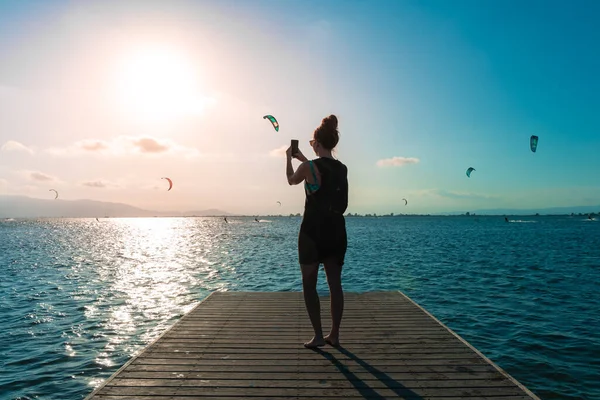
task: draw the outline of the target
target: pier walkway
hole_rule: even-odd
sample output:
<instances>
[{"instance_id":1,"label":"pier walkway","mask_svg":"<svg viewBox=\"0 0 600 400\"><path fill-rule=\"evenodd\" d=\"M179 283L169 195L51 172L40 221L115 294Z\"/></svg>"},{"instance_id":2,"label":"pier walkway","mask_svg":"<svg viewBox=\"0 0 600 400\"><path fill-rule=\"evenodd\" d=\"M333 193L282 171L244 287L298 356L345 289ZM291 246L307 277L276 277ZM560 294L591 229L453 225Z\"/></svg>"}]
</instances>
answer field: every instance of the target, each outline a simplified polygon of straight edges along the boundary
<instances>
[{"instance_id":1,"label":"pier walkway","mask_svg":"<svg viewBox=\"0 0 600 400\"><path fill-rule=\"evenodd\" d=\"M386 399L390 398L455 400L462 399L527 400L538 398L434 317L400 292L346 293L344 315L339 348L326 346L314 351L303 348L302 343L312 338L312 331L300 292L216 292L209 296L145 349L127 363L87 398L97 400L229 399L258 398L271 399ZM323 296L321 304L325 334L329 327L329 300Z\"/></svg>"}]
</instances>

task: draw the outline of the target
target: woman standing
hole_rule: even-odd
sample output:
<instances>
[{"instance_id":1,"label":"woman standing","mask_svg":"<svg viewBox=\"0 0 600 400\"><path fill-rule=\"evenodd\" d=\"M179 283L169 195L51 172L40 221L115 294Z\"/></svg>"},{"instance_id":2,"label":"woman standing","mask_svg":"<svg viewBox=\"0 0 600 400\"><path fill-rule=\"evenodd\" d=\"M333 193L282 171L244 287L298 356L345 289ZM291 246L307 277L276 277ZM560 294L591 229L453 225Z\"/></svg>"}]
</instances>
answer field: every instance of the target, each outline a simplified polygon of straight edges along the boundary
<instances>
[{"instance_id":1,"label":"woman standing","mask_svg":"<svg viewBox=\"0 0 600 400\"><path fill-rule=\"evenodd\" d=\"M290 147L287 151L287 167L286 172L289 185L295 185L304 182L306 195L304 215L298 238L298 251L301 268L305 304L315 335L309 342L304 343L304 347L311 348L322 346L327 343L333 346L339 346L339 332L344 306L344 301L341 280L341 273L347 246L347 240L344 216L348 201L347 167L331 155L339 140L338 121L334 114L322 119L321 125L315 130L310 144L318 158L310 161L299 151L292 155ZM328 336L323 336L320 314L320 304L318 294L316 289L319 265L323 263L330 292L332 326ZM291 161L292 156L303 162L294 173Z\"/></svg>"}]
</instances>

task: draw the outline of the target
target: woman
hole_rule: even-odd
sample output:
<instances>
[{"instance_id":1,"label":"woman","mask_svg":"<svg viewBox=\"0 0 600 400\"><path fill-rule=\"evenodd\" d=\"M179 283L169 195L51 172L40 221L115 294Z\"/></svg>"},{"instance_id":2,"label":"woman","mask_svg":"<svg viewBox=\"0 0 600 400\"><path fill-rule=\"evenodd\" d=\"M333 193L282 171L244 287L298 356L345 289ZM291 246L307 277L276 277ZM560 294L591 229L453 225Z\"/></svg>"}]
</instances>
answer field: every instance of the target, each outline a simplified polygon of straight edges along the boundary
<instances>
[{"instance_id":1,"label":"woman","mask_svg":"<svg viewBox=\"0 0 600 400\"><path fill-rule=\"evenodd\" d=\"M339 330L343 312L344 302L341 280L341 273L347 246L347 238L343 213L347 209L348 196L347 167L332 156L332 151L339 141L338 122L334 114L322 120L321 125L315 130L310 144L318 158L310 161L299 151L295 154L291 154L291 146L287 151L287 176L289 185L296 185L304 182L306 195L304 215L298 238L298 246L299 260L301 267L305 305L315 334L312 340L303 344L308 348L320 347L327 343L333 346L339 346ZM316 288L319 266L323 262L330 291L332 326L328 335L323 337L320 315L320 303ZM294 173L291 161L292 156L303 162Z\"/></svg>"}]
</instances>

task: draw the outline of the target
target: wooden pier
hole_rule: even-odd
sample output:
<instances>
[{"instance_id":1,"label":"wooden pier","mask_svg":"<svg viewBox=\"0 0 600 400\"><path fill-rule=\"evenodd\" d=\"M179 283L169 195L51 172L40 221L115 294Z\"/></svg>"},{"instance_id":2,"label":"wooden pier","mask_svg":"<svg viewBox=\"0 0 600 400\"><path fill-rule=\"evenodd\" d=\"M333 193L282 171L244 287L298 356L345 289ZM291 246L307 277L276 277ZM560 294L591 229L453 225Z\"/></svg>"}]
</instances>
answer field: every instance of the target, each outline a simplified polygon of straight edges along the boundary
<instances>
[{"instance_id":1,"label":"wooden pier","mask_svg":"<svg viewBox=\"0 0 600 400\"><path fill-rule=\"evenodd\" d=\"M540 399L401 292L345 293L345 309L339 348L326 346L314 351L304 348L301 344L312 337L312 331L300 292L249 293L245 292L218 292L212 294L119 370L106 382L86 398L95 400L228 399L254 398L277 399L377 399L400 398L415 400L440 398L445 400L474 399L514 400ZM328 297L321 298L323 324L326 334L330 324Z\"/></svg>"}]
</instances>

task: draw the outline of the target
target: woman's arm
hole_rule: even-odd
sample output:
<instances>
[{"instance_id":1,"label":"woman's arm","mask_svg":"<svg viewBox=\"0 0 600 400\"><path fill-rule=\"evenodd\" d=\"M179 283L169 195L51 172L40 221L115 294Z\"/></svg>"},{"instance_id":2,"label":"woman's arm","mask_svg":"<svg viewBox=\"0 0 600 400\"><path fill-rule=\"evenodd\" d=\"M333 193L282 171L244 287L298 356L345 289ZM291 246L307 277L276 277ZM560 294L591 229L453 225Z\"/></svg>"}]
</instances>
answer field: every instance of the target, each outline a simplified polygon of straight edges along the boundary
<instances>
[{"instance_id":1,"label":"woman's arm","mask_svg":"<svg viewBox=\"0 0 600 400\"><path fill-rule=\"evenodd\" d=\"M286 173L289 185L296 185L302 183L306 179L307 173L307 163L305 162L302 163L295 172L292 165L291 146L286 152L286 163L287 161L286 169Z\"/></svg>"},{"instance_id":2,"label":"woman's arm","mask_svg":"<svg viewBox=\"0 0 600 400\"><path fill-rule=\"evenodd\" d=\"M291 163L291 159L288 157L286 172L289 185L296 185L302 183L306 179L307 169L307 163L302 163L294 173L294 171Z\"/></svg>"}]
</instances>

